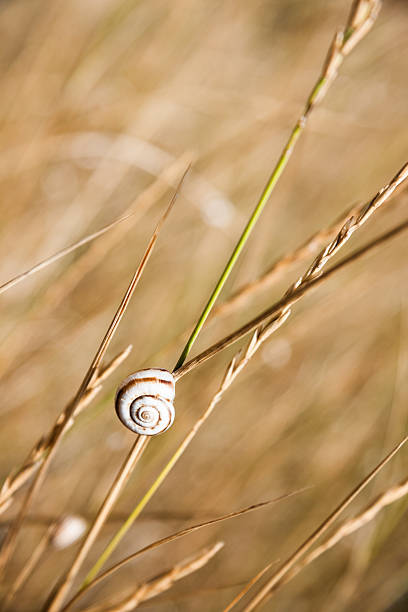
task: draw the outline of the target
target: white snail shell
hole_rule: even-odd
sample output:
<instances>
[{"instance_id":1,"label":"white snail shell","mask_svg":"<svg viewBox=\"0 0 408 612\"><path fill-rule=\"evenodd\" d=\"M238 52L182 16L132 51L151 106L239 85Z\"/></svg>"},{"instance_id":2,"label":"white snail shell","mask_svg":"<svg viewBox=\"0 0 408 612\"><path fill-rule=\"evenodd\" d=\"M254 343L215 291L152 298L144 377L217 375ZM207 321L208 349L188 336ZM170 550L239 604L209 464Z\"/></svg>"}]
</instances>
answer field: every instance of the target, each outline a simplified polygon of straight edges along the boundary
<instances>
[{"instance_id":1,"label":"white snail shell","mask_svg":"<svg viewBox=\"0 0 408 612\"><path fill-rule=\"evenodd\" d=\"M173 375L167 370L155 368L141 370L131 375L122 382L116 394L115 405L117 414L122 423L132 431L138 434L152 436L166 431L173 424L175 413L173 402L175 395L175 381Z\"/></svg>"}]
</instances>

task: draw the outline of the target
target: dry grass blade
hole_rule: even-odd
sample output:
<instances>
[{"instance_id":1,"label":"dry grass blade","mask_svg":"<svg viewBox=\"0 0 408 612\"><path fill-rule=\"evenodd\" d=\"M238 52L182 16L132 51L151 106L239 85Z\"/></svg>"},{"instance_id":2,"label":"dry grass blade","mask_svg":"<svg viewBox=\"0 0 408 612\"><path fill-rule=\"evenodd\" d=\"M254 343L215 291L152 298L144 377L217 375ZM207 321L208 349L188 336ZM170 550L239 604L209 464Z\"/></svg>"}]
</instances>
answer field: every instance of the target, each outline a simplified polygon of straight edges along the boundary
<instances>
[{"instance_id":1,"label":"dry grass blade","mask_svg":"<svg viewBox=\"0 0 408 612\"><path fill-rule=\"evenodd\" d=\"M356 0L352 5L348 21L343 32L336 32L323 66L321 73L308 97L303 111L296 123L269 179L259 202L258 216L266 202L269 198L294 149L298 139L306 125L309 116L314 108L324 97L337 76L338 70L344 59L362 38L366 35L373 25L381 7L381 0ZM184 367L183 363L194 341L194 334L198 333L206 318L225 315L232 311L250 294L263 287L270 285L279 273L295 262L300 261L317 250L323 242L338 232L345 222L355 212L353 207L331 227L318 232L292 253L279 260L260 278L244 286L235 293L230 299L211 310L210 301L195 328L180 337L192 334L175 368L178 372ZM236 247L238 255L242 245L239 246L246 233L251 231L248 225ZM229 272L225 270L223 275L228 276Z\"/></svg>"},{"instance_id":2,"label":"dry grass blade","mask_svg":"<svg viewBox=\"0 0 408 612\"><path fill-rule=\"evenodd\" d=\"M178 539L203 528L240 516L286 499L304 491L305 489L304 489L280 496L274 499L258 503L234 512L188 527L154 542L146 546L125 558L101 574L75 595L63 609L63 612L67 612L76 602L92 588L127 564L131 562L143 554L158 547Z\"/></svg>"},{"instance_id":3,"label":"dry grass blade","mask_svg":"<svg viewBox=\"0 0 408 612\"><path fill-rule=\"evenodd\" d=\"M168 190L170 185L176 182L189 164L192 156L185 154L172 163L143 191L132 201L125 212L128 223L118 224L105 238L103 242L94 242L86 252L81 254L62 276L53 283L37 301L30 312L32 318L40 312L43 318L50 314L78 284L82 279L94 269L131 229L134 225ZM14 366L16 357L26 342L26 338L30 328L30 323L22 322L5 340L2 345L3 353L8 354L7 367L1 374L3 378Z\"/></svg>"},{"instance_id":4,"label":"dry grass blade","mask_svg":"<svg viewBox=\"0 0 408 612\"><path fill-rule=\"evenodd\" d=\"M342 50L345 55L349 53L367 33L372 27L379 13L382 4L381 0L354 0L351 9L347 25L344 34L344 40Z\"/></svg>"},{"instance_id":5,"label":"dry grass blade","mask_svg":"<svg viewBox=\"0 0 408 612\"><path fill-rule=\"evenodd\" d=\"M117 245L138 221L157 202L168 192L169 186L175 183L178 191L177 183L183 182L185 174L185 168L191 166L191 154L186 153L172 163L143 191L132 201L124 213L129 216L129 223L115 228L109 235L103 243L96 243L80 258L69 269L59 283L52 284L44 296L45 305L55 308L76 285L99 264L106 255L110 251Z\"/></svg>"},{"instance_id":6,"label":"dry grass blade","mask_svg":"<svg viewBox=\"0 0 408 612\"><path fill-rule=\"evenodd\" d=\"M275 563L272 562L268 564L261 570L247 583L245 587L230 603L222 612L229 612L246 594L251 589L253 585L261 579L263 575L267 573L267 572Z\"/></svg>"},{"instance_id":7,"label":"dry grass blade","mask_svg":"<svg viewBox=\"0 0 408 612\"><path fill-rule=\"evenodd\" d=\"M86 612L128 612L135 609L142 602L153 598L170 589L176 582L200 569L208 563L224 546L224 542L218 542L212 546L204 548L200 552L190 556L183 561L172 568L146 583L139 586L132 594L115 605L89 608Z\"/></svg>"},{"instance_id":8,"label":"dry grass blade","mask_svg":"<svg viewBox=\"0 0 408 612\"><path fill-rule=\"evenodd\" d=\"M303 276L287 290L282 300L237 331L220 341L174 372L176 380L249 332L255 330L243 356L237 355L229 365L220 388L213 397L207 409L182 442L153 484L108 545L85 579L84 587L94 579L98 572L162 483L176 464L203 424L209 417L225 391L245 366L259 347L286 319L290 313L290 306L311 288L339 269L408 227L407 223L402 224L340 262L324 275L321 271L323 267L349 239L353 232L364 224L370 217L392 194L395 190L408 176L408 164L406 164L389 183L377 193L375 197L366 204L358 208L358 214L348 219L338 234L318 256Z\"/></svg>"},{"instance_id":9,"label":"dry grass blade","mask_svg":"<svg viewBox=\"0 0 408 612\"><path fill-rule=\"evenodd\" d=\"M313 545L322 534L326 532L339 516L369 483L398 452L404 446L408 440L408 435L402 439L380 463L367 475L320 525L296 550L273 576L267 582L251 600L245 608L245 612L249 612L257 608L270 594L287 574L297 563L300 559ZM236 599L236 604L240 601L247 591L244 589Z\"/></svg>"},{"instance_id":10,"label":"dry grass blade","mask_svg":"<svg viewBox=\"0 0 408 612\"><path fill-rule=\"evenodd\" d=\"M404 223L379 238L333 267L326 273L322 273L322 268L346 243L354 232L362 226L380 206L387 202L395 191L408 177L408 164L405 164L389 183L385 186L368 202L357 209L356 213L351 216L341 228L336 236L319 254L305 273L288 289L283 298L239 329L219 341L185 364L174 372L176 380L180 378L215 355L264 323L281 311L289 308L307 292L340 268L374 248L379 244L392 237L405 229Z\"/></svg>"},{"instance_id":11,"label":"dry grass blade","mask_svg":"<svg viewBox=\"0 0 408 612\"><path fill-rule=\"evenodd\" d=\"M5 480L0 490L0 513L6 510L11 503L14 495L30 478L40 465L46 456L59 430L60 424L59 419L49 432L39 440L30 452L26 459L18 470L9 475ZM101 390L103 381L126 359L132 350L132 346L130 345L122 351L110 362L105 366L100 368L99 372L82 397L66 426L66 432L73 424L75 419L91 402ZM60 415L60 419L65 419L65 411ZM65 410L68 410L72 402L70 402Z\"/></svg>"},{"instance_id":12,"label":"dry grass blade","mask_svg":"<svg viewBox=\"0 0 408 612\"><path fill-rule=\"evenodd\" d=\"M58 448L70 420L74 414L82 398L96 377L102 360L124 314L153 249L163 224L174 204L184 179L189 169L188 166L168 207L158 223L140 263L136 270L108 329L84 378L73 400L69 406L58 419L55 428L55 435L51 443L47 454L23 502L20 512L9 531L2 546L0 557L0 570L3 571L14 549L18 533L29 508L43 481L49 465Z\"/></svg>"},{"instance_id":13,"label":"dry grass blade","mask_svg":"<svg viewBox=\"0 0 408 612\"><path fill-rule=\"evenodd\" d=\"M408 494L408 478L398 484L392 487L380 495L372 502L363 511L353 518L344 522L329 538L310 553L287 574L276 587L275 590L287 583L298 573L304 568L324 553L333 547L344 538L353 533L364 526L375 518L381 510L402 498L404 496Z\"/></svg>"},{"instance_id":14,"label":"dry grass blade","mask_svg":"<svg viewBox=\"0 0 408 612\"><path fill-rule=\"evenodd\" d=\"M247 300L251 296L256 294L263 289L270 287L277 279L293 265L301 262L318 251L327 240L331 240L339 231L346 221L359 209L356 205L341 214L335 222L326 228L320 230L307 239L304 243L291 252L276 260L268 270L262 275L254 280L247 283L241 287L228 299L224 302L215 306L209 317L210 320L220 317L227 316L233 312ZM177 336L169 345L164 348L163 352L177 346L186 340L188 336L192 331L192 328Z\"/></svg>"},{"instance_id":15,"label":"dry grass blade","mask_svg":"<svg viewBox=\"0 0 408 612\"><path fill-rule=\"evenodd\" d=\"M290 159L297 142L305 127L309 116L314 108L323 98L337 76L338 70L344 59L352 49L367 33L371 28L378 14L381 4L380 0L359 0L353 3L348 22L343 32L336 32L333 42L330 48L319 77L307 99L303 112L297 120L264 188L261 195L212 292L178 360L174 369L179 370L183 365L206 320L210 314L221 291L257 222L272 194L280 178Z\"/></svg>"},{"instance_id":16,"label":"dry grass blade","mask_svg":"<svg viewBox=\"0 0 408 612\"><path fill-rule=\"evenodd\" d=\"M342 32L337 32L334 37L330 48L318 84L313 91L310 97L308 106L305 113L305 117L315 104L323 98L332 82L336 77L339 69L344 59L371 29L379 13L382 4L381 0L354 0L352 4L348 20L346 26Z\"/></svg>"},{"instance_id":17,"label":"dry grass blade","mask_svg":"<svg viewBox=\"0 0 408 612\"><path fill-rule=\"evenodd\" d=\"M343 213L328 227L320 230L307 239L304 243L293 251L276 260L270 268L260 277L244 285L240 288L227 300L215 308L213 312L213 318L227 315L236 310L247 298L261 290L269 287L292 265L301 262L318 251L327 240L331 240L339 231L350 217L355 215L360 207L354 206Z\"/></svg>"},{"instance_id":18,"label":"dry grass blade","mask_svg":"<svg viewBox=\"0 0 408 612\"><path fill-rule=\"evenodd\" d=\"M280 313L262 327L255 331L244 353L236 355L228 367L218 391L212 398L207 408L181 443L147 492L140 501L105 549L86 577L82 587L87 586L94 578L137 518L184 453L202 426L212 413L226 391L264 341L277 329L281 326L289 315L288 311Z\"/></svg>"},{"instance_id":19,"label":"dry grass blade","mask_svg":"<svg viewBox=\"0 0 408 612\"><path fill-rule=\"evenodd\" d=\"M255 353L260 347L269 337L273 333L286 321L290 314L290 310L285 310L280 313L269 321L255 330L244 352L239 352L231 362L225 373L223 381L219 390L214 397L215 404L221 400L223 394L231 385L235 379L246 366Z\"/></svg>"},{"instance_id":20,"label":"dry grass blade","mask_svg":"<svg viewBox=\"0 0 408 612\"><path fill-rule=\"evenodd\" d=\"M194 12L185 0L173 4L137 2L46 3L7 3L0 16L4 39L1 178L3 195L1 283L133 208L127 220L4 293L0 378L3 385L3 467L0 479L0 549L9 527L13 529L28 490L58 436L63 436L19 530L0 585L0 606L12 592L7 609L45 610L62 585L66 590L55 612L133 608L141 587L208 545L224 539L226 546L209 564L137 607L164 609L240 610L404 435L408 359L404 245L408 238L408 176L355 234L345 234L344 249L324 252L350 221L355 222L367 201L408 161L399 155L406 107L400 77L408 63L408 54L403 54L405 3L376 0L349 0L316 4L284 2L200 3ZM346 524L358 519L379 494L408 477L403 465L408 440L403 448L283 576L261 610L276 609L282 597L295 612L301 600L326 612L358 602L365 611L399 601L404 579L401 515L408 504L408 494L389 506L347 539L334 542ZM142 356L135 369L170 365L176 379L175 429L151 442L125 432L108 403L120 369L128 367L137 345L125 330L135 330ZM186 165L184 151L199 150L200 172L189 175L181 195L189 211L172 210L117 332L70 419L66 418L83 378L121 300L158 219L168 203ZM173 367L203 306L248 219L243 209L267 182L261 196L278 209L265 211L275 230L261 222L243 247L250 250L229 278L211 313L215 319L180 368ZM69 550L39 541L63 510L82 533ZM317 482L323 483L315 493L284 502L286 506L242 507ZM137 518L113 553L90 578L89 574L109 540ZM103 383L102 368L131 341L133 354ZM227 560L226 529L239 539ZM246 410L264 413L265 419L245 419ZM74 527L61 530L61 542L75 532ZM272 479L279 490L261 492ZM336 495L329 495L325 482L335 483ZM369 570L372 589L360 581ZM236 523L220 523L247 511ZM101 420L96 404L108 410Z\"/></svg>"},{"instance_id":21,"label":"dry grass blade","mask_svg":"<svg viewBox=\"0 0 408 612\"><path fill-rule=\"evenodd\" d=\"M57 587L55 593L49 606L49 610L58 610L65 595L71 586L87 555L98 535L121 491L128 480L138 460L142 454L146 446L148 441L147 437L142 436L138 436L119 472L118 476L112 484L98 513L81 546L70 569L65 577Z\"/></svg>"},{"instance_id":22,"label":"dry grass blade","mask_svg":"<svg viewBox=\"0 0 408 612\"><path fill-rule=\"evenodd\" d=\"M136 213L133 212L122 217L114 221L97 231L86 236L80 240L67 247L63 248L53 255L46 258L19 275L17 275L8 281L0 285L0 295L31 276L67 255L73 252L79 248L87 244L100 237L119 224L129 219L129 218Z\"/></svg>"},{"instance_id":23,"label":"dry grass blade","mask_svg":"<svg viewBox=\"0 0 408 612\"><path fill-rule=\"evenodd\" d=\"M63 602L64 598L80 569L87 555L117 499L122 489L128 480L137 462L142 455L148 443L148 439L142 436L138 436L127 458L117 474L103 503L97 514L93 523L70 569L65 577L61 582L50 602L49 608L50 612L59 609ZM159 221L157 225L137 271L136 274L139 279L151 253L160 231L172 208L176 200L182 184L190 166L187 167L169 205Z\"/></svg>"},{"instance_id":24,"label":"dry grass blade","mask_svg":"<svg viewBox=\"0 0 408 612\"><path fill-rule=\"evenodd\" d=\"M288 290L287 295L291 294L299 287L306 282L317 277L328 260L332 258L346 243L350 238L354 232L364 225L379 207L389 200L394 192L408 177L408 164L405 164L389 183L380 190L373 199L357 209L355 214L350 217L342 227L337 235L321 252L313 262L304 275Z\"/></svg>"}]
</instances>

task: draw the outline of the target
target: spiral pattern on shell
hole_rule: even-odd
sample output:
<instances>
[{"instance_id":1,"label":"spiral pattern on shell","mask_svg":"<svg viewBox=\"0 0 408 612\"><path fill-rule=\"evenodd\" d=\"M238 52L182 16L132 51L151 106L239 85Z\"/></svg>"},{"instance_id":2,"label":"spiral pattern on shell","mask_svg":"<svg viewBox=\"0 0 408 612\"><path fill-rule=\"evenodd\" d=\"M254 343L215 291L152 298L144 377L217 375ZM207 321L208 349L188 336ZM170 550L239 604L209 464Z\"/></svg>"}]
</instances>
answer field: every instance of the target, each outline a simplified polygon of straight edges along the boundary
<instances>
[{"instance_id":1,"label":"spiral pattern on shell","mask_svg":"<svg viewBox=\"0 0 408 612\"><path fill-rule=\"evenodd\" d=\"M115 407L118 417L127 428L138 434L152 436L166 431L173 424L175 413L173 402L175 395L175 383L173 375L167 370L156 368L150 368L141 370L132 374L122 382L116 394Z\"/></svg>"}]
</instances>

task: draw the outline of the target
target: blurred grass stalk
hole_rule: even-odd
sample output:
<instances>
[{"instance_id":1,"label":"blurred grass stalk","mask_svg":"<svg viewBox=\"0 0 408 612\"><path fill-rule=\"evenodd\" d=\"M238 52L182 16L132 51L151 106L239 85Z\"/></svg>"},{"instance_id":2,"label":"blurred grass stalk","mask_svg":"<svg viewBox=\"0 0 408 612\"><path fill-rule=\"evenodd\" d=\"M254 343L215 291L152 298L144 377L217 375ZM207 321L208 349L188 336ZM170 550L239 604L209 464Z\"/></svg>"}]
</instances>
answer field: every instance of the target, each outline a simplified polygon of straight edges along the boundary
<instances>
[{"instance_id":1,"label":"blurred grass stalk","mask_svg":"<svg viewBox=\"0 0 408 612\"><path fill-rule=\"evenodd\" d=\"M305 108L295 125L272 173L252 214L238 242L233 251L225 268L212 293L188 341L181 354L174 371L181 368L221 291L247 240L262 212L291 156L298 140L306 125L307 120L314 107L322 100L328 89L335 79L339 68L343 60L371 28L378 14L381 4L378 0L355 0L353 4L347 24L343 32L337 32L332 43L320 76L308 97ZM39 475L34 484L40 480ZM55 610L60 608L56 605ZM157 488L162 481L156 485ZM168 474L169 469L163 478ZM151 488L155 487L155 482Z\"/></svg>"},{"instance_id":2,"label":"blurred grass stalk","mask_svg":"<svg viewBox=\"0 0 408 612\"><path fill-rule=\"evenodd\" d=\"M381 0L354 0L346 26L343 32L336 32L321 73L308 98L302 114L298 119L266 184L260 198L241 235L212 293L199 318L178 360L174 370L179 369L184 363L236 262L269 199L293 152L296 144L306 125L308 118L315 107L324 97L337 76L338 70L344 59L372 27L378 15L381 5Z\"/></svg>"},{"instance_id":3,"label":"blurred grass stalk","mask_svg":"<svg viewBox=\"0 0 408 612\"><path fill-rule=\"evenodd\" d=\"M372 480L392 459L408 441L408 436L405 436L343 500L335 509L319 526L297 549L249 602L243 612L252 612L269 598L273 591L277 589L289 577L300 562L299 569L303 567L301 559L321 536L333 525L336 520L352 502ZM365 511L350 521L346 521L332 537L319 547L314 550L319 551L318 556L340 540L346 533L358 529L375 516L385 506L392 503L407 493L407 483L404 481L378 497L375 501L371 503ZM235 607L270 566L269 562L240 592L234 599L222 612L228 612ZM306 559L313 560L314 556L312 552Z\"/></svg>"},{"instance_id":4,"label":"blurred grass stalk","mask_svg":"<svg viewBox=\"0 0 408 612\"><path fill-rule=\"evenodd\" d=\"M138 284L156 243L161 230L175 203L182 184L190 166L188 166L181 178L177 188L166 209L159 219L139 264L136 269L109 326L74 398L58 418L53 430L54 434L36 476L23 501L20 511L10 527L0 549L0 574L4 571L14 551L18 535L24 520L33 501L43 483L51 461L58 449L71 420L84 397L98 377L103 359L110 344L126 311L134 291ZM133 446L123 470L121 482L127 479L127 464L135 464L145 448L143 436ZM121 487L114 486L115 491Z\"/></svg>"},{"instance_id":5,"label":"blurred grass stalk","mask_svg":"<svg viewBox=\"0 0 408 612\"><path fill-rule=\"evenodd\" d=\"M174 583L200 569L208 563L224 546L224 542L216 542L214 545L205 547L197 553L189 556L181 562L177 563L174 567L169 570L162 572L156 577L142 584L138 585L131 595L126 597L116 604L106 607L106 605L99 606L85 609L85 612L128 612L135 609L141 603L151 599L171 588Z\"/></svg>"},{"instance_id":6,"label":"blurred grass stalk","mask_svg":"<svg viewBox=\"0 0 408 612\"><path fill-rule=\"evenodd\" d=\"M78 256L61 276L55 280L31 307L31 318L38 316L45 317L50 315L67 297L74 289L114 248L132 229L151 208L157 202L165 195L171 184L176 187L187 166L191 163L191 155L187 153L175 159L164 167L157 175L152 182L135 197L127 207L122 218L127 219L125 223L114 222L115 226L109 232L102 241L96 242ZM6 337L2 344L2 352L7 355L7 360L4 364L1 375L4 378L15 367L16 363L21 357L21 351L26 345L26 340L31 328L27 321L20 321L18 326ZM38 339L39 344L33 346L33 340L30 344L32 350L37 349L42 346L42 340Z\"/></svg>"},{"instance_id":7,"label":"blurred grass stalk","mask_svg":"<svg viewBox=\"0 0 408 612\"><path fill-rule=\"evenodd\" d=\"M287 499L304 491L305 489L295 491L285 494L271 500L260 502L230 513L193 525L155 541L133 553L120 561L101 574L75 595L64 607L63 612L67 612L85 593L130 562L131 562L141 555L158 547L188 535L196 531L230 519L235 518Z\"/></svg>"},{"instance_id":8,"label":"blurred grass stalk","mask_svg":"<svg viewBox=\"0 0 408 612\"><path fill-rule=\"evenodd\" d=\"M371 28L378 14L381 5L379 1L358 0L353 2L348 20L343 32L337 32L330 47L320 75L307 99L303 112L297 121L270 176L258 202L222 273L181 354L174 369L175 373L181 368L215 303L224 285L260 216L289 160L312 111L323 98L338 74L338 70L344 59ZM146 494L97 561L87 576L82 586L86 585L96 574L109 557L130 526L176 463L184 450L182 443ZM60 593L56 595L50 608L50 612L55 612L60 609L60 604L63 600L63 595L81 567L75 559L65 582L61 584ZM120 470L115 478L121 479Z\"/></svg>"},{"instance_id":9,"label":"blurred grass stalk","mask_svg":"<svg viewBox=\"0 0 408 612\"><path fill-rule=\"evenodd\" d=\"M284 323L290 314L292 305L312 287L319 284L335 272L385 241L407 229L408 223L404 223L343 259L322 275L322 269L348 241L354 232L365 224L379 207L389 200L394 192L408 177L408 163L396 175L389 184L384 187L367 203L361 206L358 214L351 216L340 230L338 234L316 258L306 271L285 293L283 298L267 311L255 325L251 322L242 328L245 334L254 326L255 331L242 357L239 351L228 367L220 387L207 408L181 443L149 489L111 540L87 575L80 589L87 586L95 577L111 555L180 458L221 399L223 394L246 365L264 341ZM222 340L218 345L218 350L214 350L213 355L226 347ZM201 364L200 355L193 362ZM188 363L185 372L192 371ZM236 332L233 342L238 338Z\"/></svg>"}]
</instances>

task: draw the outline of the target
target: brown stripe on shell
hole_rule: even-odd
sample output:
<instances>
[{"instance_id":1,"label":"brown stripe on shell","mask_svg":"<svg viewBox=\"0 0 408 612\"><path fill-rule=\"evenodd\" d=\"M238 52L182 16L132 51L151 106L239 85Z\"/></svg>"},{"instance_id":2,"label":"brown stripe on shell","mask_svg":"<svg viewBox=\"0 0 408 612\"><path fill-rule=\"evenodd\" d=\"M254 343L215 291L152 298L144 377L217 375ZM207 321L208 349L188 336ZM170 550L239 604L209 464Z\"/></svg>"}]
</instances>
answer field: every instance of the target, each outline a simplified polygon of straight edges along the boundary
<instances>
[{"instance_id":1,"label":"brown stripe on shell","mask_svg":"<svg viewBox=\"0 0 408 612\"><path fill-rule=\"evenodd\" d=\"M126 392L136 384L142 383L145 382L160 382L158 383L163 384L170 385L173 389L174 383L173 384L172 382L165 380L153 378L147 378L143 379L134 379L130 380L127 384L120 388L118 392L117 397L122 396L122 394Z\"/></svg>"},{"instance_id":2,"label":"brown stripe on shell","mask_svg":"<svg viewBox=\"0 0 408 612\"><path fill-rule=\"evenodd\" d=\"M163 384L169 385L172 387L174 386L174 382L168 380L155 377L150 377L148 378L135 378L131 381L134 383L138 383L136 384L147 382L157 382Z\"/></svg>"}]
</instances>

